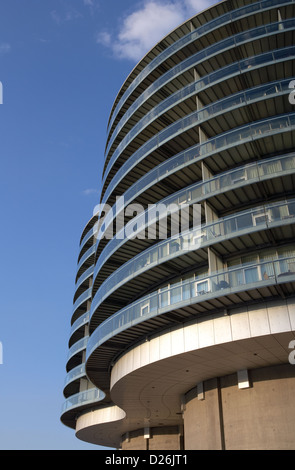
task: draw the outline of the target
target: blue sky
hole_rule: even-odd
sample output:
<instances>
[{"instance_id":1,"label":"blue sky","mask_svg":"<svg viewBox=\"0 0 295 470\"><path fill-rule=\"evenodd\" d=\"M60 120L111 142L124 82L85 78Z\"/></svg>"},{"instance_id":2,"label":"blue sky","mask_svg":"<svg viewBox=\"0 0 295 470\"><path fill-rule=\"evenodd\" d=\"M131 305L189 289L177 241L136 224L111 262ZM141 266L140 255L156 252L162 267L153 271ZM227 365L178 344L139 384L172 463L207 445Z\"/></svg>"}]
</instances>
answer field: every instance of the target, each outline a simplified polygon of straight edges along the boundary
<instances>
[{"instance_id":1,"label":"blue sky","mask_svg":"<svg viewBox=\"0 0 295 470\"><path fill-rule=\"evenodd\" d=\"M62 425L59 418L63 397L63 388L78 247L81 232L98 201L105 146L107 122L111 106L121 85L139 59L165 34L192 15L215 2L208 0L123 0L0 0L0 80L3 86L3 102L0 106L1 206L1 292L0 339L3 349L3 362L0 366L0 449L68 449L97 449L76 439L73 431Z\"/></svg>"}]
</instances>

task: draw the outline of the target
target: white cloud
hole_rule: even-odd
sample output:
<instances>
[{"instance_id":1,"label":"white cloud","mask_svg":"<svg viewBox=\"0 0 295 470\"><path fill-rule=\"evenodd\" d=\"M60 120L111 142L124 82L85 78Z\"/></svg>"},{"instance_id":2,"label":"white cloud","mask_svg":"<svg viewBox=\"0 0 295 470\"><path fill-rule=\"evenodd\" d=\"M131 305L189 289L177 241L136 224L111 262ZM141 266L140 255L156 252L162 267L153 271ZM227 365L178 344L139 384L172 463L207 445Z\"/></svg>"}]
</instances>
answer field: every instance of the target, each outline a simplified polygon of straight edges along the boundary
<instances>
[{"instance_id":1,"label":"white cloud","mask_svg":"<svg viewBox=\"0 0 295 470\"><path fill-rule=\"evenodd\" d=\"M140 60L151 48L167 34L190 17L213 4L216 0L145 0L137 9L123 18L119 30L116 34L112 34L106 31L98 33L97 42L106 46L110 47L116 58L124 58L136 61Z\"/></svg>"},{"instance_id":2,"label":"white cloud","mask_svg":"<svg viewBox=\"0 0 295 470\"><path fill-rule=\"evenodd\" d=\"M70 21L75 20L82 17L82 14L77 10L71 7L67 7L62 13L55 10L52 10L50 13L52 19L55 23L59 25L62 23Z\"/></svg>"},{"instance_id":3,"label":"white cloud","mask_svg":"<svg viewBox=\"0 0 295 470\"><path fill-rule=\"evenodd\" d=\"M206 9L207 8L211 5L212 5L218 2L214 0L213 0L185 0L185 2L184 2L190 16L192 16L196 13Z\"/></svg>"},{"instance_id":4,"label":"white cloud","mask_svg":"<svg viewBox=\"0 0 295 470\"><path fill-rule=\"evenodd\" d=\"M67 10L65 14L65 21L71 21L82 17L82 14L78 11L76 9L72 8L72 9Z\"/></svg>"},{"instance_id":5,"label":"white cloud","mask_svg":"<svg viewBox=\"0 0 295 470\"><path fill-rule=\"evenodd\" d=\"M110 46L112 41L112 38L110 33L106 31L100 31L96 36L96 42L105 46Z\"/></svg>"},{"instance_id":6,"label":"white cloud","mask_svg":"<svg viewBox=\"0 0 295 470\"><path fill-rule=\"evenodd\" d=\"M88 189L86 189L82 191L83 195L87 196L95 194L97 194L100 192L96 189L90 188Z\"/></svg>"},{"instance_id":7,"label":"white cloud","mask_svg":"<svg viewBox=\"0 0 295 470\"><path fill-rule=\"evenodd\" d=\"M125 18L121 29L113 46L116 56L137 60L146 52L168 32L181 23L183 19L182 13L172 2L168 3L161 3L152 0L145 3L142 9L135 11Z\"/></svg>"},{"instance_id":8,"label":"white cloud","mask_svg":"<svg viewBox=\"0 0 295 470\"><path fill-rule=\"evenodd\" d=\"M94 0L83 0L83 4L90 12L92 16L95 12L95 11L100 9L100 3L98 1Z\"/></svg>"},{"instance_id":9,"label":"white cloud","mask_svg":"<svg viewBox=\"0 0 295 470\"><path fill-rule=\"evenodd\" d=\"M60 15L55 11L57 10L54 10L50 12L51 17L55 23L60 24L61 20L61 19Z\"/></svg>"}]
</instances>

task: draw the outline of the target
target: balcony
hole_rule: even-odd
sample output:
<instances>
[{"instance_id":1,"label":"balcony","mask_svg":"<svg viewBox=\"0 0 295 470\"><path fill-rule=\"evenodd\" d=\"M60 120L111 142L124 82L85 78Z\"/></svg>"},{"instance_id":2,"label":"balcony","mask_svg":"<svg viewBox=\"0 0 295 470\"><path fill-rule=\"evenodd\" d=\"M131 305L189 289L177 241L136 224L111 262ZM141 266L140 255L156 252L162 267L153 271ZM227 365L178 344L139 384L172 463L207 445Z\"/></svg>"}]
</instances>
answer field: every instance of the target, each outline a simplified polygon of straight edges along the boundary
<instances>
[{"instance_id":1,"label":"balcony","mask_svg":"<svg viewBox=\"0 0 295 470\"><path fill-rule=\"evenodd\" d=\"M105 395L103 392L96 388L93 388L73 395L66 400L63 405L62 410L62 415L74 409L80 408L90 404L94 404L104 399Z\"/></svg>"},{"instance_id":2,"label":"balcony","mask_svg":"<svg viewBox=\"0 0 295 470\"><path fill-rule=\"evenodd\" d=\"M116 119L121 108L139 84L154 70L166 60L185 47L209 33L225 25L247 17L254 17L254 14L269 10L269 9L278 8L279 5L287 5L293 3L282 0L266 0L244 6L232 12L227 13L208 22L176 41L153 59L136 77L128 87L112 111L112 115L108 125L108 129L111 129ZM152 85L144 94L140 96L138 106L142 104L143 99L146 100L146 96L151 94ZM127 113L131 115L134 111L131 105ZM160 82L163 80L161 76L156 82Z\"/></svg>"},{"instance_id":3,"label":"balcony","mask_svg":"<svg viewBox=\"0 0 295 470\"><path fill-rule=\"evenodd\" d=\"M236 128L211 138L207 142L197 144L171 157L160 164L158 168L160 172L166 171L166 176L182 169L196 162L204 160L210 156L257 139L261 139L277 133L276 129L278 126L281 132L293 130L294 120L292 114L268 118ZM128 159L119 169L108 186L102 199L102 203L106 203L112 192L118 185L136 165L143 160L152 152L158 149L166 141L196 126L198 123L190 116L186 118L187 122L186 128L182 124L182 120L177 121L166 128L160 133L153 137L134 153ZM278 62L280 54L286 61L286 49L281 50L273 54L266 53L265 59L269 62L269 54L272 56L272 63ZM295 47L287 49L290 54L290 59L295 57ZM249 67L248 60L246 66ZM258 56L255 60L259 60Z\"/></svg>"},{"instance_id":4,"label":"balcony","mask_svg":"<svg viewBox=\"0 0 295 470\"><path fill-rule=\"evenodd\" d=\"M92 299L90 322L96 310L110 294L145 272L149 271L158 266L170 260L184 255L190 252L219 243L225 240L238 237L259 231L291 224L295 222L295 199L291 199L249 209L202 226L195 227L172 238L166 239L144 251L120 267L103 282Z\"/></svg>"},{"instance_id":5,"label":"balcony","mask_svg":"<svg viewBox=\"0 0 295 470\"><path fill-rule=\"evenodd\" d=\"M249 263L226 269L198 278L193 278L171 286L160 292L154 292L127 306L100 324L92 334L88 342L86 352L86 371L88 361L95 352L99 353L101 346L111 339L113 344L116 336L129 329L127 340L121 341L118 335L118 348L126 349L127 344L142 336L144 331L148 332L147 323L152 320L150 330L154 332L155 326L153 320L177 309L181 312L186 307L216 299L232 296L234 306L236 301L235 294L244 292L259 291L258 296L261 300L265 288L272 289L275 285L279 289L283 284L290 285L290 292L294 293L295 271L295 257L283 257L279 259L253 264ZM145 324L146 328L140 328L136 330L136 326ZM183 312L183 321L186 316ZM131 334L134 329L134 335Z\"/></svg>"},{"instance_id":6,"label":"balcony","mask_svg":"<svg viewBox=\"0 0 295 470\"><path fill-rule=\"evenodd\" d=\"M289 85L290 79L288 79L272 83L263 84L248 90L231 95L220 100L203 107L199 110L187 115L169 126L169 136L174 137L176 128L183 131L193 124L201 125L206 121L217 118L217 117L226 113L260 101L278 97L290 93ZM219 71L215 71L199 80L190 84L171 95L154 108L135 124L131 131L125 136L115 150L109 162L110 166L114 164L123 152L127 151L127 147L133 142L132 149L133 154L136 143L133 140L140 135L140 146L142 151L150 145L149 141L143 144L141 132L152 123L156 126L156 120L173 108L179 106L189 98L197 95L200 91L204 91L208 87L212 87L216 84L233 77L233 65L222 70L223 74ZM159 145L167 139L167 133L164 128L157 133ZM241 73L248 71L248 68L242 68Z\"/></svg>"},{"instance_id":7,"label":"balcony","mask_svg":"<svg viewBox=\"0 0 295 470\"><path fill-rule=\"evenodd\" d=\"M295 167L295 154L291 153L283 156L270 158L236 168L217 175L205 181L200 181L173 194L161 200L160 203L173 207L180 207L180 201L190 205L200 203L205 200L230 190L274 178L283 177L294 173ZM118 250L128 241L125 236L125 228L123 228L111 239L100 253L95 266L93 275L94 281L104 265L111 257ZM155 168L146 175L128 190L124 195L124 208L140 193L152 185L154 181L159 181L166 173L159 168ZM98 242L104 235L104 231L113 223L115 215L117 217L122 209L119 203L114 205L112 209L104 219L104 230L98 231ZM137 224L138 228L134 235L139 234L149 221L146 215L144 216L144 226L139 223L143 220L142 214L132 219L132 225ZM128 223L126 227L128 231Z\"/></svg>"},{"instance_id":8,"label":"balcony","mask_svg":"<svg viewBox=\"0 0 295 470\"><path fill-rule=\"evenodd\" d=\"M294 30L295 20L291 19L282 22L274 23L264 26L260 26L249 31L243 32L214 44L210 47L195 54L182 62L173 69L171 69L158 80L160 81L169 80L182 73L186 70L210 58L246 43L251 42L255 39L267 37L273 34L277 34L284 33L288 30ZM236 75L240 75L242 71L247 72L251 69L262 67L268 56L268 61L278 62L276 56L278 51L269 52L245 59L230 65L220 69L196 82L195 93L200 92L202 88L211 87L217 82L223 81L226 78L232 77ZM116 157L114 155L108 163L104 173L103 182L103 188L110 173L112 166ZM153 87L159 87L161 83L154 82ZM106 199L106 195L104 195L104 202ZM285 51L290 48L285 47Z\"/></svg>"}]
</instances>

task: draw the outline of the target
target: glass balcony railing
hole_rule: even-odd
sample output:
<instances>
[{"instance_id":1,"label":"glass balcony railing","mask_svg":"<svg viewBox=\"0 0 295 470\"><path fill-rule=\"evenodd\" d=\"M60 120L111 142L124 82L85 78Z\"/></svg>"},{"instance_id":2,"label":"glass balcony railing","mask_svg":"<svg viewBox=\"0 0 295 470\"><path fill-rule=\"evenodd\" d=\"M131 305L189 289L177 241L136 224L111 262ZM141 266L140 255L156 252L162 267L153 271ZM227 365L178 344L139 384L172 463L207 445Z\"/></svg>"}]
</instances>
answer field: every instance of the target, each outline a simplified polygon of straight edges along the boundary
<instances>
[{"instance_id":1,"label":"glass balcony railing","mask_svg":"<svg viewBox=\"0 0 295 470\"><path fill-rule=\"evenodd\" d=\"M81 306L84 302L92 298L91 297L92 288L89 288L79 296L75 302L73 306L73 314L77 309L77 308Z\"/></svg>"},{"instance_id":2,"label":"glass balcony railing","mask_svg":"<svg viewBox=\"0 0 295 470\"><path fill-rule=\"evenodd\" d=\"M77 290L83 283L86 280L92 276L94 269L94 265L92 265L78 278L75 286L75 290Z\"/></svg>"},{"instance_id":3,"label":"glass balcony railing","mask_svg":"<svg viewBox=\"0 0 295 470\"><path fill-rule=\"evenodd\" d=\"M92 301L90 318L94 313L96 308L113 292L121 287L126 283L143 273L170 260L196 250L222 241L228 239L258 231L295 222L295 199L291 199L261 206L219 219L211 223L190 229L182 233L175 237L170 238L154 245L139 254L127 262L111 274L101 285L97 291Z\"/></svg>"},{"instance_id":4,"label":"glass balcony railing","mask_svg":"<svg viewBox=\"0 0 295 470\"><path fill-rule=\"evenodd\" d=\"M252 184L256 182L274 178L286 176L295 172L295 153L279 156L259 161L239 167L217 175L210 179L198 182L171 195L160 201L160 203L171 207L178 208L182 207L182 202L189 205L199 203L210 197L214 196L228 190L232 190L239 187ZM99 255L94 271L94 280L104 264L128 239L125 234L125 228L122 228L108 243ZM144 190L155 182L159 180L159 172L157 168L151 171L152 175L147 174L127 191L124 195L124 202L125 206L129 204L141 190ZM127 233L130 232L129 227L130 223L137 225L138 229L134 232L134 236L139 233L150 223L155 223L155 219L150 219L145 211L144 217L140 214L134 218L128 225L126 223ZM118 211L115 203L112 211L104 218L104 226L108 227L113 221ZM104 235L101 230L98 234L98 240Z\"/></svg>"},{"instance_id":5,"label":"glass balcony railing","mask_svg":"<svg viewBox=\"0 0 295 470\"><path fill-rule=\"evenodd\" d=\"M196 112L199 125L205 120L222 114L232 109L236 109L240 106L256 102L260 100L278 96L282 94L290 93L289 84L289 79L281 81L275 82L260 86L229 97L207 106ZM124 192L124 199L127 204L137 195L156 181L159 181L159 171L149 172L136 183ZM112 213L116 211L116 204L115 204L112 211L104 218L104 225L107 227L112 221ZM184 127L187 127L185 120L190 121L192 118L192 114L183 120Z\"/></svg>"},{"instance_id":6,"label":"glass balcony railing","mask_svg":"<svg viewBox=\"0 0 295 470\"><path fill-rule=\"evenodd\" d=\"M105 394L100 390L96 388L92 388L92 389L77 393L78 394L73 395L66 400L63 405L62 410L62 414L63 414L75 408L101 401L105 398Z\"/></svg>"},{"instance_id":7,"label":"glass balcony railing","mask_svg":"<svg viewBox=\"0 0 295 470\"><path fill-rule=\"evenodd\" d=\"M78 274L79 270L87 259L94 254L96 249L95 245L92 245L84 254L79 261L77 267L77 272Z\"/></svg>"},{"instance_id":8,"label":"glass balcony railing","mask_svg":"<svg viewBox=\"0 0 295 470\"><path fill-rule=\"evenodd\" d=\"M90 337L86 336L84 337L71 346L68 352L68 360L76 354L81 351L85 349L86 349L87 343L89 338Z\"/></svg>"},{"instance_id":9,"label":"glass balcony railing","mask_svg":"<svg viewBox=\"0 0 295 470\"><path fill-rule=\"evenodd\" d=\"M226 13L202 25L193 31L174 42L162 52L153 59L135 78L124 93L113 110L108 125L109 130L112 126L119 112L123 105L139 84L159 65L168 58L186 46L207 34L227 24L257 13L263 12L277 7L277 8L294 3L294 0L286 2L285 0L266 0L264 1L260 1L247 5L228 13ZM144 93L144 95L150 96L149 88ZM159 82L162 77L158 80Z\"/></svg>"},{"instance_id":10,"label":"glass balcony railing","mask_svg":"<svg viewBox=\"0 0 295 470\"><path fill-rule=\"evenodd\" d=\"M83 363L72 369L66 376L64 386L65 387L71 382L85 376L85 364Z\"/></svg>"},{"instance_id":11,"label":"glass balcony railing","mask_svg":"<svg viewBox=\"0 0 295 470\"><path fill-rule=\"evenodd\" d=\"M191 122L201 124L207 120L218 116L235 109L264 100L280 96L281 95L290 93L289 85L290 79L264 84L242 92L237 93L216 102L208 105L197 111L192 113L178 121L178 126L181 124L181 128L187 128ZM139 135L142 130L170 109L189 97L195 95L198 89L198 82L190 84L182 89L171 95L148 113L144 116L122 140L114 152L110 160L110 165L114 164L121 154L135 137ZM228 79L225 73L224 80ZM157 134L160 139L161 132ZM178 127L174 124L173 128ZM211 85L212 87L212 80L210 80Z\"/></svg>"},{"instance_id":12,"label":"glass balcony railing","mask_svg":"<svg viewBox=\"0 0 295 470\"><path fill-rule=\"evenodd\" d=\"M81 251L88 240L90 240L94 235L96 230L94 225L88 232L87 232L83 238L80 243L80 253Z\"/></svg>"},{"instance_id":13,"label":"glass balcony railing","mask_svg":"<svg viewBox=\"0 0 295 470\"><path fill-rule=\"evenodd\" d=\"M190 115L173 123L154 136L145 143L127 159L113 177L106 189L105 193L102 199L102 203L106 203L110 195L114 189L125 176L141 161L166 142L186 131L200 124L198 111ZM254 69L283 61L295 59L295 46L291 47L285 48L255 56L233 64L215 72L203 79L200 79L195 85L198 91L219 82L231 77L240 75ZM169 159L169 161L174 161L177 157L195 149L199 144L188 149ZM202 119L207 119L214 116L214 114L209 117L204 115ZM218 136L212 138L215 140ZM212 107L211 111L215 112Z\"/></svg>"},{"instance_id":14,"label":"glass balcony railing","mask_svg":"<svg viewBox=\"0 0 295 470\"><path fill-rule=\"evenodd\" d=\"M74 322L71 328L70 334L70 338L73 334L73 333L83 326L85 326L89 321L90 311L87 311Z\"/></svg>"},{"instance_id":15,"label":"glass balcony railing","mask_svg":"<svg viewBox=\"0 0 295 470\"><path fill-rule=\"evenodd\" d=\"M193 66L197 65L211 57L215 57L219 53L227 51L230 49L259 38L267 37L273 34L277 34L284 33L289 30L293 30L295 25L295 19L289 19L280 22L274 23L264 26L260 26L248 31L240 33L232 37L223 40L191 56L176 66L175 68L171 69L157 81L152 84L154 88L159 87L160 81L171 79L189 69ZM207 85L210 83L212 87L215 82L221 82L226 78L233 75L236 67L240 70L245 62L249 65L253 67L253 59L260 56L254 56L220 69L213 73L197 81L196 86L195 93L201 91L204 81ZM103 186L112 166L114 161L113 156L108 163L103 176ZM259 66L259 60L257 59L254 65ZM144 97L145 93L141 96Z\"/></svg>"},{"instance_id":16,"label":"glass balcony railing","mask_svg":"<svg viewBox=\"0 0 295 470\"><path fill-rule=\"evenodd\" d=\"M193 278L177 284L172 285L164 291L152 293L129 305L112 316L99 325L90 337L87 347L86 354L86 362L94 351L101 345L109 339L133 326L170 311L174 309L181 308L199 302L248 290L289 282L295 282L295 257L281 257L283 258L257 263L249 263L226 269L195 279Z\"/></svg>"}]
</instances>

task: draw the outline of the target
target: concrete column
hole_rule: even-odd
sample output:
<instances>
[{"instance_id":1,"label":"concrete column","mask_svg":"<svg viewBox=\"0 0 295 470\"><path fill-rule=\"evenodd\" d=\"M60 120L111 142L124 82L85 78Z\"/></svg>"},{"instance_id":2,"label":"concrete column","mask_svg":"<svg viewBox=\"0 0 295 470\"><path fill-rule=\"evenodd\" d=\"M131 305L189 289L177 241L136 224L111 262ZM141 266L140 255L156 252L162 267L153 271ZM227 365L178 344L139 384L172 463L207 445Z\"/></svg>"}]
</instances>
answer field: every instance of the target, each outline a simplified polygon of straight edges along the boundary
<instances>
[{"instance_id":1,"label":"concrete column","mask_svg":"<svg viewBox=\"0 0 295 470\"><path fill-rule=\"evenodd\" d=\"M183 426L162 426L164 427L146 428L134 431L131 431L122 436L122 450L183 450Z\"/></svg>"},{"instance_id":2,"label":"concrete column","mask_svg":"<svg viewBox=\"0 0 295 470\"><path fill-rule=\"evenodd\" d=\"M186 405L184 415L184 445L186 450L223 450L223 444L221 426L222 422L220 414L220 399L218 379L212 379L204 382L202 392L198 386L186 394Z\"/></svg>"},{"instance_id":3,"label":"concrete column","mask_svg":"<svg viewBox=\"0 0 295 470\"><path fill-rule=\"evenodd\" d=\"M191 390L185 395L184 424L184 442L186 450L293 450L295 446L295 403L292 398L295 384L295 367L290 364L284 364L249 370L241 370L234 374L205 381L203 399L199 399L198 386Z\"/></svg>"}]
</instances>

